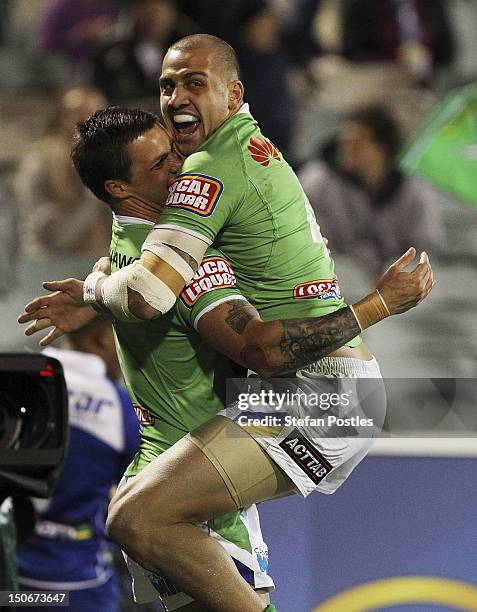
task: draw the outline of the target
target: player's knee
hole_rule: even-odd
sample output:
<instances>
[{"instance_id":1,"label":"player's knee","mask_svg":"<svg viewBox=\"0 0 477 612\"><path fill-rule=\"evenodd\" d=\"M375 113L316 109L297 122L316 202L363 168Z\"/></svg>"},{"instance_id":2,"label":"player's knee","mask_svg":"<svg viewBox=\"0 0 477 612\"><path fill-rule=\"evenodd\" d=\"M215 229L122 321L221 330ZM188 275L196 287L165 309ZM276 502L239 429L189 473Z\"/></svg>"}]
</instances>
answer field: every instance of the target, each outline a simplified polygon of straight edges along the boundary
<instances>
[{"instance_id":1,"label":"player's knee","mask_svg":"<svg viewBox=\"0 0 477 612\"><path fill-rule=\"evenodd\" d=\"M166 518L169 514L162 512L155 512L152 504L138 491L132 490L125 494L119 491L112 499L109 506L106 527L110 538L125 550L131 553L138 549L145 550L153 539L156 546L162 539L162 535L166 530L169 523ZM154 534L152 539L148 528L152 529Z\"/></svg>"},{"instance_id":2,"label":"player's knee","mask_svg":"<svg viewBox=\"0 0 477 612\"><path fill-rule=\"evenodd\" d=\"M123 517L121 511L119 513L118 504L111 501L109 506L108 513L106 521L106 529L109 536L112 540L121 545L120 539L121 533L121 522L123 521Z\"/></svg>"},{"instance_id":3,"label":"player's knee","mask_svg":"<svg viewBox=\"0 0 477 612\"><path fill-rule=\"evenodd\" d=\"M109 506L106 527L109 537L121 547L126 550L130 550L132 544L139 541L141 538L140 530L137 519L137 513L135 519L135 503L131 501L126 497L113 497Z\"/></svg>"}]
</instances>

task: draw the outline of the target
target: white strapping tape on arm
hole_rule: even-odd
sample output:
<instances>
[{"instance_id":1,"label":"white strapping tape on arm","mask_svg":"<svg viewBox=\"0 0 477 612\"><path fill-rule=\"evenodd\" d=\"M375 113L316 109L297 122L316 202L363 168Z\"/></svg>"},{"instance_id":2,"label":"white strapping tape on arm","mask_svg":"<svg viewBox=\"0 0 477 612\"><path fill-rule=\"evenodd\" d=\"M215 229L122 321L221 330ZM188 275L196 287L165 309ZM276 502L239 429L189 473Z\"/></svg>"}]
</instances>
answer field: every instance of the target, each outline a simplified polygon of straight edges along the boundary
<instances>
[{"instance_id":1,"label":"white strapping tape on arm","mask_svg":"<svg viewBox=\"0 0 477 612\"><path fill-rule=\"evenodd\" d=\"M86 278L83 285L83 300L85 304L96 306L100 304L99 300L99 296L96 295L96 289L99 279L105 277L105 273L98 271L96 271L89 274Z\"/></svg>"},{"instance_id":2,"label":"white strapping tape on arm","mask_svg":"<svg viewBox=\"0 0 477 612\"><path fill-rule=\"evenodd\" d=\"M162 244L176 247L189 255L196 261L198 266L201 262L205 251L209 245L204 237L204 241L198 237L194 236L179 229L155 228L149 234L143 245L143 249L149 250L148 245L153 245Z\"/></svg>"},{"instance_id":3,"label":"white strapping tape on arm","mask_svg":"<svg viewBox=\"0 0 477 612\"><path fill-rule=\"evenodd\" d=\"M129 277L132 271L134 264L130 264L116 272L107 278L102 285L101 292L102 302L108 309L115 318L121 321L141 321L135 316L130 312L128 304L128 285Z\"/></svg>"},{"instance_id":4,"label":"white strapping tape on arm","mask_svg":"<svg viewBox=\"0 0 477 612\"><path fill-rule=\"evenodd\" d=\"M128 302L128 288L138 292L149 305L162 314L166 313L175 304L176 296L168 286L140 263L136 261L108 277L104 282L101 288L102 302L116 319L123 321L138 321L142 320L130 312Z\"/></svg>"},{"instance_id":5,"label":"white strapping tape on arm","mask_svg":"<svg viewBox=\"0 0 477 612\"><path fill-rule=\"evenodd\" d=\"M132 264L132 271L129 278L128 284L129 288L136 291L141 294L145 301L156 310L163 314L169 311L174 305L176 301L176 297L173 291L165 283L146 268L143 265L139 260Z\"/></svg>"},{"instance_id":6,"label":"white strapping tape on arm","mask_svg":"<svg viewBox=\"0 0 477 612\"><path fill-rule=\"evenodd\" d=\"M193 279L194 271L192 268L180 255L169 246L159 242L146 240L142 247L142 251L150 251L177 271L184 280L186 285Z\"/></svg>"}]
</instances>

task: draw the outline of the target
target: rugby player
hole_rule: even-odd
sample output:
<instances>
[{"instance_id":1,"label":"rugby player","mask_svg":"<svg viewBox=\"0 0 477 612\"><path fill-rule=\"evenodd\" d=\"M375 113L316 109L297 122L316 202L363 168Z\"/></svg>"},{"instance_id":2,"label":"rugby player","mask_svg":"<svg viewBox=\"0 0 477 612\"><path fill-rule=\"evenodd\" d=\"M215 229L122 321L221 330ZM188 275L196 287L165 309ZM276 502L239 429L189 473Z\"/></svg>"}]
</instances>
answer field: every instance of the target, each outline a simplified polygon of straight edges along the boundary
<instances>
[{"instance_id":1,"label":"rugby player","mask_svg":"<svg viewBox=\"0 0 477 612\"><path fill-rule=\"evenodd\" d=\"M224 42L205 35L177 42L166 55L161 83L161 106L181 151L186 154L199 149L186 160L181 176L172 187L171 198L159 223L145 242L140 260L108 278L90 277L84 288L87 301L97 301L109 307L116 317L128 321L156 317L167 312L194 271L208 244L215 240L234 267L242 289L265 318L292 316L307 319L293 328L296 338L282 322L275 322L274 330L283 341L276 352L266 336L257 332L258 320L243 309L231 328L242 343L240 361L262 373L272 372L277 353L285 370L296 370L309 361L310 346L316 351L316 343L327 339L334 350L344 342L333 345L338 326L334 325L328 335L312 331L319 315L337 316L349 345L329 361L324 360L312 373L379 375L377 364L357 336L360 331L394 311L393 295L384 286L353 308L346 307L338 291L332 266L313 216L294 174L273 145L263 138L243 103L243 88L239 80L233 53ZM121 489L111 507L111 534L145 567L160 570L213 610L262 610L262 605L250 590L240 586L227 568L226 555L220 547L194 524L277 494L277 475L285 471L290 480L288 492L320 490L320 482L308 477L297 462L279 455L281 438L266 442L262 451L259 438L241 435L241 429L228 419L217 417L161 455ZM421 284L418 302L432 287L432 272L425 254L416 269L414 280ZM327 294L303 300L309 283L329 281ZM331 482L335 471L351 457L346 454L331 461L333 468L323 481ZM398 274L415 255L411 250L393 271ZM77 287L64 282L51 288L67 289L77 297ZM319 454L319 443L314 438L310 442ZM220 573L220 586L215 578Z\"/></svg>"},{"instance_id":2,"label":"rugby player","mask_svg":"<svg viewBox=\"0 0 477 612\"><path fill-rule=\"evenodd\" d=\"M125 474L134 475L155 456L170 446L187 432L217 412L222 407L212 389L211 372L213 368L212 352L199 343L191 341L190 328L181 334L185 321L193 322L206 339L210 331L220 338L227 336L227 322L223 315L230 315L234 308L225 311L223 307L242 305L230 279L228 285L197 295L197 284L184 293L173 316L138 326L117 322L116 326L122 349L123 367L126 373L130 392L135 401L144 425L141 452ZM111 254L114 267L123 266L139 255L139 246L162 208L155 201L164 201L168 182L181 163L171 151L169 139L152 115L138 111L122 111L118 109L108 109L98 113L80 128L89 138L90 149L76 145L76 163L82 165L85 183L116 210ZM252 507L241 513L233 513L207 525L209 532L228 547L232 557L235 545L240 547L240 536L235 543L233 537L234 530L243 535L244 524L249 531L249 541L264 555L266 551L258 526L252 530L256 509ZM28 334L56 324L55 332L49 335L46 344L72 327L74 321L62 312L65 302L58 295L51 298L37 323L30 326ZM177 607L189 599L163 580L151 578L162 593L165 605ZM264 583L253 557L248 569L254 571L252 584L256 586ZM222 269L231 269L218 252L208 254L206 260L223 263ZM79 324L96 313L86 306L79 315ZM144 598L150 596L144 586L137 595ZM61 307L55 313L55 300L60 300ZM119 160L126 160L126 167L117 166ZM324 353L316 352L309 359L315 359ZM207 277L207 272L200 271L200 280ZM119 180L107 180L107 176L119 176ZM241 549L239 556L243 559L247 551ZM86 177L88 167L95 169ZM188 409L191 404L198 407L193 411ZM174 329L172 333L166 332L169 325ZM193 356L194 350L198 353L196 363ZM227 533L227 538L223 538L221 531ZM65 320L57 319L63 313ZM264 324L265 330L273 324ZM241 355L232 355L239 361ZM167 375L174 371L174 378Z\"/></svg>"}]
</instances>

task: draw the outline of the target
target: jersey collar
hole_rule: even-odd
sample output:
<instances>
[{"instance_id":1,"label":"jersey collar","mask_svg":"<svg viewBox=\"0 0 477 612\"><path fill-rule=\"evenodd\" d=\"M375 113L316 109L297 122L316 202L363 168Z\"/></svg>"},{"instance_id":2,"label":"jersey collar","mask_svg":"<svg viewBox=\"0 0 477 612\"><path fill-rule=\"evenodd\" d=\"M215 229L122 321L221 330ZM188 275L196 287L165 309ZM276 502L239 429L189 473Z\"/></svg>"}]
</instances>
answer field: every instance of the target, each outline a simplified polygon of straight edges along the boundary
<instances>
[{"instance_id":1,"label":"jersey collar","mask_svg":"<svg viewBox=\"0 0 477 612\"><path fill-rule=\"evenodd\" d=\"M122 215L117 215L113 212L113 222L117 225L121 226L132 225L144 225L155 226L154 222L137 217L133 217Z\"/></svg>"},{"instance_id":2,"label":"jersey collar","mask_svg":"<svg viewBox=\"0 0 477 612\"><path fill-rule=\"evenodd\" d=\"M235 114L237 115L240 114L251 114L250 112L249 105L248 103L244 103L238 110Z\"/></svg>"}]
</instances>

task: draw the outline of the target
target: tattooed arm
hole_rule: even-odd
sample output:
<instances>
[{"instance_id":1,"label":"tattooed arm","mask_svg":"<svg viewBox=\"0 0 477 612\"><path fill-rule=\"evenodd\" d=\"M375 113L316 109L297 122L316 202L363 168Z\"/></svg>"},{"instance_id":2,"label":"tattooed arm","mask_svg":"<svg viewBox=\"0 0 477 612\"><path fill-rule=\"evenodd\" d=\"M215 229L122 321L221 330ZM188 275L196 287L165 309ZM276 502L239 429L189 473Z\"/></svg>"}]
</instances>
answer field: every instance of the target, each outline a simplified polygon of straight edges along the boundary
<instances>
[{"instance_id":1,"label":"tattooed arm","mask_svg":"<svg viewBox=\"0 0 477 612\"><path fill-rule=\"evenodd\" d=\"M258 313L248 301L241 299L235 299L221 304L201 318L198 325L199 332L204 340L235 361L263 376L271 376L294 370L314 362L337 349L359 334L361 330L353 313L349 307L322 317L284 320L265 322L261 320Z\"/></svg>"},{"instance_id":2,"label":"tattooed arm","mask_svg":"<svg viewBox=\"0 0 477 612\"><path fill-rule=\"evenodd\" d=\"M434 284L431 267L426 255L421 256L419 264L410 273L403 270L414 258L415 252L409 251L392 265L379 280L375 291L356 304L321 317L281 320L264 322L251 304L243 299L235 299L220 304L200 319L198 329L204 340L240 364L264 376L271 376L298 369L314 362L343 346L363 330L387 316L404 312L415 306L427 296Z\"/></svg>"}]
</instances>

